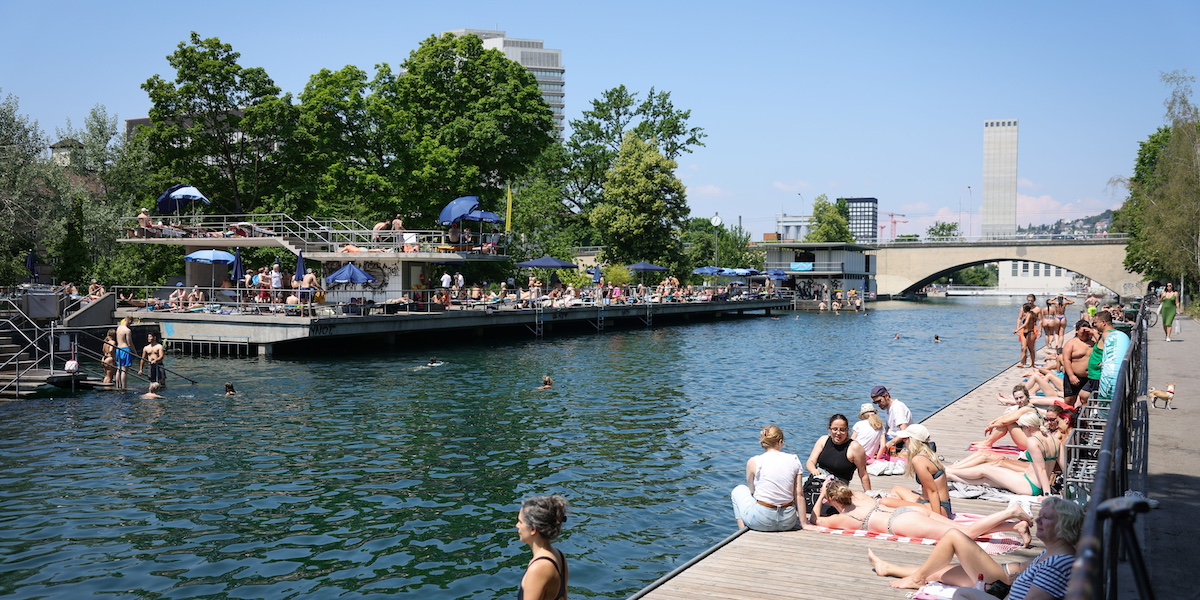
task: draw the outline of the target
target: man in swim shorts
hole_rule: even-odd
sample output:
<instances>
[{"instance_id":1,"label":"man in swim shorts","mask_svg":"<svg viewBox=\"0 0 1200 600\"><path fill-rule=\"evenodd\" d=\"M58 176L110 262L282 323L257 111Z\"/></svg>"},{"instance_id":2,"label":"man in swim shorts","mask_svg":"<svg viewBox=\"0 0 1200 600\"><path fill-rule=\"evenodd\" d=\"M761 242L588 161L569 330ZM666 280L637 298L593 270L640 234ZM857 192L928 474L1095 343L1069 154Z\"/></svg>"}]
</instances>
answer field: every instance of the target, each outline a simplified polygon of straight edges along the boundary
<instances>
[{"instance_id":1,"label":"man in swim shorts","mask_svg":"<svg viewBox=\"0 0 1200 600\"><path fill-rule=\"evenodd\" d=\"M132 365L134 357L131 347L131 329L128 324L128 317L121 320L116 330L116 336L117 348L114 354L116 373L115 381L117 390L126 390L126 378L127 368Z\"/></svg>"},{"instance_id":2,"label":"man in swim shorts","mask_svg":"<svg viewBox=\"0 0 1200 600\"><path fill-rule=\"evenodd\" d=\"M1094 340L1094 331L1088 321L1084 319L1080 319L1075 326L1076 335L1064 344L1062 357L1064 369L1063 385L1064 399L1068 405L1075 406L1080 392L1089 384L1088 364L1091 357Z\"/></svg>"}]
</instances>

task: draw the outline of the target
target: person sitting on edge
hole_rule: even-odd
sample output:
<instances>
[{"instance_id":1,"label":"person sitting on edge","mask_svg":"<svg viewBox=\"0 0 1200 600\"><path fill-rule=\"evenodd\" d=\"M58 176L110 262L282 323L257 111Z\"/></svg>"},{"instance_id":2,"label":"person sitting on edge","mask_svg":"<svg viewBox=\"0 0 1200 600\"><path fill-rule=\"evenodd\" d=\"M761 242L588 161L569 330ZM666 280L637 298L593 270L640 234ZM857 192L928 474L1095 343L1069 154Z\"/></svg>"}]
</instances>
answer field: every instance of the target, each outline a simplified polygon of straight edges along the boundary
<instances>
[{"instance_id":1,"label":"person sitting on edge","mask_svg":"<svg viewBox=\"0 0 1200 600\"><path fill-rule=\"evenodd\" d=\"M180 282L176 284L176 288L170 295L168 299L168 307L173 310L183 309L186 304L186 293L183 289L184 284Z\"/></svg>"},{"instance_id":2,"label":"person sitting on edge","mask_svg":"<svg viewBox=\"0 0 1200 600\"><path fill-rule=\"evenodd\" d=\"M1012 394L1016 404L1006 409L1005 413L989 422L984 431L986 439L973 443L977 449L987 450L1006 436L1010 436L1017 447L1024 451L1027 447L1028 441L1022 429L1017 423L1020 418L1030 412L1036 413L1037 409L1030 405L1030 395L1024 384L1017 384L1013 389Z\"/></svg>"},{"instance_id":3,"label":"person sitting on edge","mask_svg":"<svg viewBox=\"0 0 1200 600\"><path fill-rule=\"evenodd\" d=\"M88 291L88 298L94 301L105 295L106 291L104 287L98 283L97 279L92 279Z\"/></svg>"},{"instance_id":4,"label":"person sitting on edge","mask_svg":"<svg viewBox=\"0 0 1200 600\"><path fill-rule=\"evenodd\" d=\"M930 446L930 431L923 425L917 422L899 433L898 437L907 439L905 450L907 462L904 475L912 475L921 488L919 495L906 488L898 486L891 491L901 500L921 504L928 504L933 512L950 519L954 518L949 492L949 487L943 464Z\"/></svg>"},{"instance_id":5,"label":"person sitting on edge","mask_svg":"<svg viewBox=\"0 0 1200 600\"><path fill-rule=\"evenodd\" d=\"M912 419L911 413L907 406L902 402L892 398L886 387L878 385L872 388L871 393L872 403L885 412L883 419L887 426L886 435L890 440L881 445L879 453L875 458L883 459L890 453L894 453L903 448L903 439L896 439L897 434L908 426Z\"/></svg>"},{"instance_id":6,"label":"person sitting on edge","mask_svg":"<svg viewBox=\"0 0 1200 600\"><path fill-rule=\"evenodd\" d=\"M853 425L851 437L863 447L867 457L872 461L878 455L884 434L884 424L873 403L865 403L860 406L859 420Z\"/></svg>"},{"instance_id":7,"label":"person sitting on edge","mask_svg":"<svg viewBox=\"0 0 1200 600\"><path fill-rule=\"evenodd\" d=\"M739 528L747 527L756 531L786 531L801 528L798 507L802 505L802 482L803 468L797 455L783 452L784 436L779 426L771 425L760 431L760 446L764 449L763 453L748 460L746 467L746 483L735 487L731 494L735 518Z\"/></svg>"},{"instance_id":8,"label":"person sitting on edge","mask_svg":"<svg viewBox=\"0 0 1200 600\"><path fill-rule=\"evenodd\" d=\"M815 444L805 465L812 477L825 478L834 477L843 482L848 483L856 470L864 491L871 492L871 481L866 469L866 455L862 446L849 437L848 419L840 413L832 416L829 420L829 433L820 437ZM816 508L813 504L817 496L805 493L806 509L810 512Z\"/></svg>"}]
</instances>

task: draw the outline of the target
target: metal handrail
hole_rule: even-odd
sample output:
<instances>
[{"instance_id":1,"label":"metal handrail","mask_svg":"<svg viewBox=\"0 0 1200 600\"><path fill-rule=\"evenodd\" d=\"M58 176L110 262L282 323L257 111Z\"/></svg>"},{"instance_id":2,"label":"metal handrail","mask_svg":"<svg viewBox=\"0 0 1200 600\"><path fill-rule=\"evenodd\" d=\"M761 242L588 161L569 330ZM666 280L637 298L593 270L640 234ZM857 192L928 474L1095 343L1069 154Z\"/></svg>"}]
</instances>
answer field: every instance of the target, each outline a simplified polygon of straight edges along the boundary
<instances>
[{"instance_id":1,"label":"metal handrail","mask_svg":"<svg viewBox=\"0 0 1200 600\"><path fill-rule=\"evenodd\" d=\"M103 361L103 355L84 347L76 346L77 351L87 356ZM85 330L74 330L70 333L82 334L94 340L98 340L102 343L106 343L104 338ZM192 384L197 384L198 381L174 371L171 370L164 365L163 370L168 373L185 380ZM137 378L149 382L148 377L144 377L135 373L126 372L126 377L132 375Z\"/></svg>"},{"instance_id":2,"label":"metal handrail","mask_svg":"<svg viewBox=\"0 0 1200 600\"><path fill-rule=\"evenodd\" d=\"M1099 506L1106 501L1122 495L1128 489L1134 418L1139 396L1144 394L1147 382L1146 371L1148 351L1146 314L1149 307L1142 303L1131 334L1131 344L1120 366L1096 466L1096 475L1091 487L1084 522L1066 597L1072 600L1103 598L1114 600L1117 596L1118 561L1125 546L1119 532L1101 516ZM1144 419L1139 426L1147 426Z\"/></svg>"}]
</instances>

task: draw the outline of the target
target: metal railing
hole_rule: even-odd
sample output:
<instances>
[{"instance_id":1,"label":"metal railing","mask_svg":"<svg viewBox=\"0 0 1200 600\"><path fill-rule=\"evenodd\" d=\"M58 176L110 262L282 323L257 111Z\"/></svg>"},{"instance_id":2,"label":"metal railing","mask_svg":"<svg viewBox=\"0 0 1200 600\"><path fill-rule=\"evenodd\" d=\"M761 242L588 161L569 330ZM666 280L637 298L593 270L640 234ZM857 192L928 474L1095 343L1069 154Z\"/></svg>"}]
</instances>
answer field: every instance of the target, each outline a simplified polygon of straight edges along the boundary
<instances>
[{"instance_id":1,"label":"metal railing","mask_svg":"<svg viewBox=\"0 0 1200 600\"><path fill-rule=\"evenodd\" d=\"M301 242L300 250L312 252L341 252L349 248L364 252L394 251L413 252L458 252L501 255L508 242L506 234L473 229L470 225L463 227L460 240L452 241L449 230L375 230L355 220L307 217L298 221L285 214L194 215L169 215L165 221L159 216L151 227L144 227L133 217L134 224L127 229L129 238L185 238L189 239L281 238L286 242Z\"/></svg>"},{"instance_id":2,"label":"metal railing","mask_svg":"<svg viewBox=\"0 0 1200 600\"><path fill-rule=\"evenodd\" d=\"M1149 307L1142 303L1131 334L1131 345L1121 363L1097 460L1095 476L1090 489L1084 522L1066 598L1076 600L1105 598L1111 600L1117 598L1118 562L1124 552L1131 554L1130 558L1135 564L1135 574L1142 559L1140 552L1114 520L1128 515L1112 509L1128 489L1131 472L1130 462L1135 453L1135 435L1145 440L1147 422L1144 415L1137 420L1138 397L1146 393L1148 352L1146 315ZM1138 585L1149 590L1149 583L1142 572L1138 574Z\"/></svg>"},{"instance_id":3,"label":"metal railing","mask_svg":"<svg viewBox=\"0 0 1200 600\"><path fill-rule=\"evenodd\" d=\"M42 343L48 341L52 350L53 341L51 333L40 328L11 298L2 298L0 302L5 311L20 318L19 322L9 318L0 319L0 332L12 336L12 341L21 348L11 357L0 364L0 371L7 371L11 365L13 377L6 383L0 386L0 394L12 390L17 394L21 394L22 377L39 368L46 361L51 369L53 365L52 353L45 352L42 348ZM32 352L33 360L23 363L21 356L26 352ZM25 332L26 328L33 333L32 337Z\"/></svg>"},{"instance_id":4,"label":"metal railing","mask_svg":"<svg viewBox=\"0 0 1200 600\"><path fill-rule=\"evenodd\" d=\"M786 272L804 274L831 273L840 274L845 273L845 263L837 261L820 261L816 262L796 261L766 261L764 264L764 270L782 270ZM803 271L792 271L791 266L796 263L801 263L807 265L812 265L810 269Z\"/></svg>"},{"instance_id":5,"label":"metal railing","mask_svg":"<svg viewBox=\"0 0 1200 600\"><path fill-rule=\"evenodd\" d=\"M1109 234L1020 234L977 236L901 238L891 240L881 240L870 245L882 247L889 246L903 246L917 244L1000 244L1043 243L1047 242L1063 244L1070 243L1111 243L1128 241L1129 235L1122 233L1113 233Z\"/></svg>"}]
</instances>

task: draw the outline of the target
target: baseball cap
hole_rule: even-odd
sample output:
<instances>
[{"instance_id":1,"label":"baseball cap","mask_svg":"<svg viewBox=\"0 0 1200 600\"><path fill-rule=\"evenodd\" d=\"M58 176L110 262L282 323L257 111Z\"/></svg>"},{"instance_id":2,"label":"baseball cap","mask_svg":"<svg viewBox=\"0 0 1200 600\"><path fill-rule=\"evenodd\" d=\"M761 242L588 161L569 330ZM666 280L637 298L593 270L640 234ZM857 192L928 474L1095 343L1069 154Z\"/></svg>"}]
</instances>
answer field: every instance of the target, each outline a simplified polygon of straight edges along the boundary
<instances>
[{"instance_id":1,"label":"baseball cap","mask_svg":"<svg viewBox=\"0 0 1200 600\"><path fill-rule=\"evenodd\" d=\"M895 435L895 439L911 438L924 443L929 441L931 435L928 429L924 426L920 424L912 424Z\"/></svg>"},{"instance_id":2,"label":"baseball cap","mask_svg":"<svg viewBox=\"0 0 1200 600\"><path fill-rule=\"evenodd\" d=\"M872 398L878 397L889 393L886 387L879 385L873 387L870 394Z\"/></svg>"}]
</instances>

